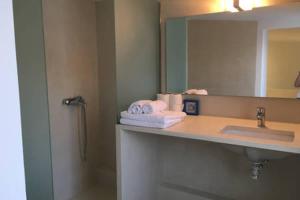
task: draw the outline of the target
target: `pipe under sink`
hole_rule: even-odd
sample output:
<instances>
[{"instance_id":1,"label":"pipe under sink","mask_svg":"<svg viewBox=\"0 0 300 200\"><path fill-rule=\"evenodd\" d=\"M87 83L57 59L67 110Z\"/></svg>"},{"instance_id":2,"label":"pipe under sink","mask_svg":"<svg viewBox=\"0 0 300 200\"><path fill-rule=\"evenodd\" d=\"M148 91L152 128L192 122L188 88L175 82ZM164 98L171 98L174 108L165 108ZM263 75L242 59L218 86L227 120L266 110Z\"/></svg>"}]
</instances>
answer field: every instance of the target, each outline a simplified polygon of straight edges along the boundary
<instances>
[{"instance_id":1,"label":"pipe under sink","mask_svg":"<svg viewBox=\"0 0 300 200\"><path fill-rule=\"evenodd\" d=\"M261 162L267 160L276 160L283 159L293 154L289 153L271 150L261 149L249 147L236 146L223 144L222 146L228 150L232 152L236 153L240 155L243 155L247 157L249 161L254 162Z\"/></svg>"},{"instance_id":2,"label":"pipe under sink","mask_svg":"<svg viewBox=\"0 0 300 200\"><path fill-rule=\"evenodd\" d=\"M262 173L264 167L269 161L283 159L287 157L293 155L290 153L282 152L270 150L261 149L249 147L236 146L232 145L222 144L222 146L226 149L230 151L246 157L252 164L251 163L251 168L250 172L251 174L251 178L255 180L258 180Z\"/></svg>"}]
</instances>

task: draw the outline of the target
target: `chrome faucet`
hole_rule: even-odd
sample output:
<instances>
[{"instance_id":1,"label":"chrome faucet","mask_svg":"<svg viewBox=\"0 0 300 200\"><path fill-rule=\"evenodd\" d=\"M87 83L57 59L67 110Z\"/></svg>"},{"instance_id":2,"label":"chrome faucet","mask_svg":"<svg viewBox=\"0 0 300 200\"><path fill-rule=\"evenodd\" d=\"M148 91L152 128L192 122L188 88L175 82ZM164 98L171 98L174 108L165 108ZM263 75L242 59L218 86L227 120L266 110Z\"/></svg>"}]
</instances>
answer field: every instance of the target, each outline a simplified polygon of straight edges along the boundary
<instances>
[{"instance_id":1,"label":"chrome faucet","mask_svg":"<svg viewBox=\"0 0 300 200\"><path fill-rule=\"evenodd\" d=\"M262 128L266 127L265 122L265 112L266 114L265 108L261 107L259 107L257 108L257 112L256 116L258 121L258 127Z\"/></svg>"}]
</instances>

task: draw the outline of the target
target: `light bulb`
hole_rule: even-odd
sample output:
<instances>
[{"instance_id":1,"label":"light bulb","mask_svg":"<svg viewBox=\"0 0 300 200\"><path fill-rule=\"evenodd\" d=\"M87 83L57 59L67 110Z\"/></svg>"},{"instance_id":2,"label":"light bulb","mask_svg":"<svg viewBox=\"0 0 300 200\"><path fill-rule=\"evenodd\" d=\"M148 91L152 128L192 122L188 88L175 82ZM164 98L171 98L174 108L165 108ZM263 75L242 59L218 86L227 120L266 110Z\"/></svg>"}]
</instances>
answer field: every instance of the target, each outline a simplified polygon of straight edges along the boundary
<instances>
[{"instance_id":1,"label":"light bulb","mask_svg":"<svg viewBox=\"0 0 300 200\"><path fill-rule=\"evenodd\" d=\"M234 7L234 0L224 0L225 2L225 7L226 11L234 12L238 12L238 9Z\"/></svg>"},{"instance_id":2,"label":"light bulb","mask_svg":"<svg viewBox=\"0 0 300 200\"><path fill-rule=\"evenodd\" d=\"M247 11L252 10L254 5L253 0L239 0L239 6L242 10Z\"/></svg>"}]
</instances>

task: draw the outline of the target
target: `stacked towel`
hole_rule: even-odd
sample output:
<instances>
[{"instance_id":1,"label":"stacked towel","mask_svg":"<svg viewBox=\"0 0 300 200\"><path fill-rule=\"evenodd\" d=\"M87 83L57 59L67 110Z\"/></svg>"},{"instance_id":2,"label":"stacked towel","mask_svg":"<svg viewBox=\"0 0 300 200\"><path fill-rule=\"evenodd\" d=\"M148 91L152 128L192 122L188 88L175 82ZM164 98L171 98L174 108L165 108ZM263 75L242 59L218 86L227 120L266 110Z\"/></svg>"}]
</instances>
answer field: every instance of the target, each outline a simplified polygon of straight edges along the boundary
<instances>
[{"instance_id":1,"label":"stacked towel","mask_svg":"<svg viewBox=\"0 0 300 200\"><path fill-rule=\"evenodd\" d=\"M129 107L128 111L125 111L121 112L121 121L120 119L121 124L124 124L138 126L156 128L167 128L177 123L182 121L186 115L184 112L166 111L167 105L162 101L150 101L144 100L142 101L135 102Z\"/></svg>"},{"instance_id":2,"label":"stacked towel","mask_svg":"<svg viewBox=\"0 0 300 200\"><path fill-rule=\"evenodd\" d=\"M122 125L123 124L137 126L145 127L156 128L160 128L162 129L170 127L176 124L177 123L182 121L182 119L174 120L167 123L158 123L143 121L132 120L123 118L122 117L120 121Z\"/></svg>"},{"instance_id":3,"label":"stacked towel","mask_svg":"<svg viewBox=\"0 0 300 200\"><path fill-rule=\"evenodd\" d=\"M168 111L164 111L153 114L131 114L126 111L122 111L124 112L121 112L121 117L125 119L128 119L138 121L146 121L152 123L168 123L178 119L182 120L186 115L186 113L182 112Z\"/></svg>"}]
</instances>

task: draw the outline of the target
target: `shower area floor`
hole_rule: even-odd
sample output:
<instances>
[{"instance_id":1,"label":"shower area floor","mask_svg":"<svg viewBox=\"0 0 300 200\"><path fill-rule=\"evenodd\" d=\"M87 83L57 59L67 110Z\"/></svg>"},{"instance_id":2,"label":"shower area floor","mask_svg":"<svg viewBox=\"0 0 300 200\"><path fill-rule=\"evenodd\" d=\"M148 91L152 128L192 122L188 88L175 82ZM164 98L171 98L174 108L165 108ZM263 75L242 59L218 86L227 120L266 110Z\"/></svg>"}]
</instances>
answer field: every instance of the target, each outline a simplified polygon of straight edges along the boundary
<instances>
[{"instance_id":1,"label":"shower area floor","mask_svg":"<svg viewBox=\"0 0 300 200\"><path fill-rule=\"evenodd\" d=\"M117 195L116 188L114 187L105 186L101 185L96 185L96 186L83 193L72 199L73 200L115 200L117 199Z\"/></svg>"}]
</instances>

